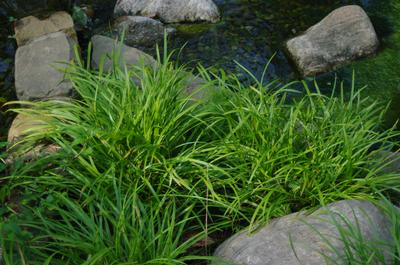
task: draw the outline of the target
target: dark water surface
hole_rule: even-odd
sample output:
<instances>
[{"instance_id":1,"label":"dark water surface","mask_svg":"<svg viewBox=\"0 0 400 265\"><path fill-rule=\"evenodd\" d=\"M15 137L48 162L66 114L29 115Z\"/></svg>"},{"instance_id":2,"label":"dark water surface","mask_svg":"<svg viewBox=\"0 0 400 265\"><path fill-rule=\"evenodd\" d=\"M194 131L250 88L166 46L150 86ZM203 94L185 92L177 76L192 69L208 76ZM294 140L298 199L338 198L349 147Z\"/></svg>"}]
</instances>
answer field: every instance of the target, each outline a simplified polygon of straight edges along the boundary
<instances>
[{"instance_id":1,"label":"dark water surface","mask_svg":"<svg viewBox=\"0 0 400 265\"><path fill-rule=\"evenodd\" d=\"M180 33L172 45L177 48L187 43L181 55L182 61L194 66L197 61L208 67L221 67L230 72L239 73L246 80L246 75L233 60L244 66L258 77L260 77L269 59L275 54L268 70L268 79L279 79L284 82L301 78L285 56L283 45L286 40L297 35L319 21L334 9L347 4L357 4L362 6L369 15L381 40L381 49L376 57L362 60L334 72L318 77L318 82L325 91L329 91L333 80L336 78L350 85L354 69L357 87L368 86L363 93L374 99L382 100L385 105L392 101L385 123L390 127L400 116L400 0L333 1L325 0L252 0L216 0L223 15L222 22L215 25L203 26L189 25L178 27Z\"/></svg>"},{"instance_id":2,"label":"dark water surface","mask_svg":"<svg viewBox=\"0 0 400 265\"><path fill-rule=\"evenodd\" d=\"M222 68L229 73L236 73L245 81L248 77L235 62L239 63L251 71L256 77L260 77L270 58L275 55L268 69L267 80L278 79L284 82L301 78L289 62L283 50L283 44L285 40L297 35L320 20L335 8L348 4L359 4L367 11L371 18L381 40L381 48L377 56L359 61L335 72L318 77L319 84L328 92L331 84L335 77L348 83L351 79L354 70L358 87L367 86L364 93L374 99L380 99L385 105L392 101L385 123L389 126L395 122L400 116L400 0L367 0L363 1L325 0L215 0L222 13L222 21L216 24L193 24L177 25L178 33L169 44L171 49L179 48L186 44L180 56L180 61L192 67L199 63L207 67ZM70 10L73 0L0 0L0 76L0 105L9 100L14 98L13 85L13 59L15 51L12 28L11 17L19 18L29 14L33 14L53 10ZM90 0L88 1L74 1L78 4L86 3L93 6L97 17L90 26L94 30L102 25L107 25L112 15L112 10L115 0ZM4 113L0 113L0 142L5 133L5 129L8 122ZM90 37L90 29L80 34L83 43Z\"/></svg>"}]
</instances>

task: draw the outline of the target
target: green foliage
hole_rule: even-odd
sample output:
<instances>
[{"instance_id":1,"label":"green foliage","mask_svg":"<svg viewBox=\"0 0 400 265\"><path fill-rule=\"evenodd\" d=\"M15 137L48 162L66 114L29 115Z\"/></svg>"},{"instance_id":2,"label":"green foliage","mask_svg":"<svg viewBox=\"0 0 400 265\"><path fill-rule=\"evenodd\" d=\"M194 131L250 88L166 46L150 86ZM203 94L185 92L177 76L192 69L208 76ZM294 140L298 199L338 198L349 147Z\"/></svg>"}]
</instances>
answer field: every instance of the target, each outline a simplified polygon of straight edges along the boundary
<instances>
[{"instance_id":1,"label":"green foliage","mask_svg":"<svg viewBox=\"0 0 400 265\"><path fill-rule=\"evenodd\" d=\"M4 151L7 145L7 142L0 142L0 177L5 170L6 168L5 162L4 160L6 159L6 155Z\"/></svg>"},{"instance_id":2,"label":"green foliage","mask_svg":"<svg viewBox=\"0 0 400 265\"><path fill-rule=\"evenodd\" d=\"M184 68L173 65L166 54L154 67L141 65L127 69L119 67L116 53L113 69L95 71L79 62L68 67L66 73L80 97L72 101L21 102L30 109L14 109L14 111L45 120L46 124L30 131L28 136L18 144L21 150L27 150L37 143L54 143L62 148L59 152L28 163L15 164L11 175L3 178L9 188L1 190L1 199L13 194L32 194L21 207L21 212L8 210L3 216L19 216L18 226L32 235L23 245L8 237L3 238L3 248L9 256L21 261L27 256L32 264L52 263L57 264L183 264L189 259L197 241L206 239L207 234L217 230L233 231L295 211L347 198L375 199L379 193L399 188L398 175L382 173L383 160L375 154L384 149L390 149L397 144L394 140L398 133L392 130L381 132L379 126L385 110L367 101L352 86L350 99L344 97L344 87L336 88L342 92L340 97L321 95L317 85L312 89L304 85L306 94L300 95L291 89L292 83L280 88L273 82L264 86L262 80L249 87L243 87L236 78L209 74L206 70L201 70L204 81L196 92L216 91L200 100L194 100L194 95L188 95L186 88L193 78ZM186 241L185 230L197 235Z\"/></svg>"},{"instance_id":3,"label":"green foliage","mask_svg":"<svg viewBox=\"0 0 400 265\"><path fill-rule=\"evenodd\" d=\"M89 19L87 15L83 9L81 7L74 5L72 8L72 17L74 21L74 23L80 26L81 27L86 27L89 22Z\"/></svg>"},{"instance_id":4,"label":"green foliage","mask_svg":"<svg viewBox=\"0 0 400 265\"><path fill-rule=\"evenodd\" d=\"M216 127L226 132L220 142L213 144L216 154L215 161L219 161L223 157L222 163L230 165L229 182L233 192L227 192L225 196L231 197L232 208L248 211L247 216L252 216L252 220L265 220L272 216L279 216L305 208L348 198L372 199L376 190L381 191L391 187L398 188L399 183L395 176L379 174L379 165L383 164L377 160L375 152L371 152L375 147L379 149L392 148L394 144L389 140L399 133L390 131L379 133L377 127L383 116L382 110L375 104L366 105L366 101L352 88L350 97L347 101L343 95L344 87L341 88L341 97L323 96L315 83L315 94L305 85L306 95L287 105L287 88L275 90L269 87L262 87L261 83L256 87L246 89L236 86L239 92L229 92L225 103L219 105L212 118L220 122Z\"/></svg>"},{"instance_id":5,"label":"green foliage","mask_svg":"<svg viewBox=\"0 0 400 265\"><path fill-rule=\"evenodd\" d=\"M32 230L41 236L24 235L22 229L14 223L4 224L2 231L21 239L28 238L30 249L26 251L19 257L13 257L17 262L7 264L20 264L23 260L30 261L30 264L43 264L51 254L51 264L128 264L125 262L134 262L134 264L183 264L187 260L199 259L199 257L183 255L189 247L203 237L204 231L190 238L183 238L184 234L188 229L195 228L195 216L190 205L184 205L178 208L173 200L168 201L165 197L162 201L154 200L148 204L142 202L136 197L134 189L131 194L121 194L119 187L115 186L115 193L105 197L103 193L95 194L102 197L93 196L87 197L84 193L80 202L72 200L64 194L57 194L43 202L40 208L31 210L36 219L21 227ZM3 241L4 249L23 246L20 242L6 237Z\"/></svg>"}]
</instances>

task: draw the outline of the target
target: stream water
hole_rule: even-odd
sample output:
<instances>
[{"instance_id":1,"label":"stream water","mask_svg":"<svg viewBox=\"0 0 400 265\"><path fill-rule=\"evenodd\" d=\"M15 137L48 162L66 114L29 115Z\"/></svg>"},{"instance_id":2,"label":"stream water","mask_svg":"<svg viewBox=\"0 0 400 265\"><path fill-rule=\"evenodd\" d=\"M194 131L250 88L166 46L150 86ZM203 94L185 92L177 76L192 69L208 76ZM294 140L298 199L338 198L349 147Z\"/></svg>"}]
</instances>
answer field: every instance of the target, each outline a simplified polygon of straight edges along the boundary
<instances>
[{"instance_id":1,"label":"stream water","mask_svg":"<svg viewBox=\"0 0 400 265\"><path fill-rule=\"evenodd\" d=\"M366 0L362 1L328 0L215 0L220 9L222 16L221 22L214 24L191 24L175 25L179 31L169 44L170 49L180 48L185 45L178 60L192 67L199 63L207 67L222 68L226 71L235 73L244 80L248 78L236 62L250 70L256 77L260 77L270 58L274 56L268 69L267 76L269 80L278 79L284 82L301 78L288 60L284 52L283 45L284 41L300 33L317 22L334 9L345 4L359 4L368 12L381 40L381 47L377 56L358 61L337 71L318 77L318 83L328 92L335 77L346 83L350 82L354 70L357 87L367 86L363 93L390 106L385 122L386 126L391 126L400 116L400 0ZM0 108L3 103L15 98L13 86L13 60L16 47L12 34L12 20L30 14L56 10L69 10L73 0L1 0L0 7L0 22L2 26L0 30ZM103 25L107 25L112 15L112 10L115 0L88 0L84 1L75 1L76 5L85 3L93 6L97 17L89 29L80 34L82 39L86 41L92 32ZM7 126L11 118L3 113L4 109L0 113L0 141L4 138Z\"/></svg>"}]
</instances>

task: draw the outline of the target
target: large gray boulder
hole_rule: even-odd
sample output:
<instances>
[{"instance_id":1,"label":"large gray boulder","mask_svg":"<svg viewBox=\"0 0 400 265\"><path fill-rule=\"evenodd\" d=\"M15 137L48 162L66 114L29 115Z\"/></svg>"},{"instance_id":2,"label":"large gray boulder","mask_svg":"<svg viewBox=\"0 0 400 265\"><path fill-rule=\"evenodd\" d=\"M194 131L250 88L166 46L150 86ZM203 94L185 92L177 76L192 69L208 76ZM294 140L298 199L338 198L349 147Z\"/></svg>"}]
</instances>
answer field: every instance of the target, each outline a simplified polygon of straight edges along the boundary
<instances>
[{"instance_id":1,"label":"large gray boulder","mask_svg":"<svg viewBox=\"0 0 400 265\"><path fill-rule=\"evenodd\" d=\"M18 100L40 100L52 98L58 98L69 97L72 95L73 89L71 82L65 80L63 71L59 69L65 68L65 64L74 59L74 52L75 40L70 37L63 32L57 32L42 36L17 49L15 60L15 84Z\"/></svg>"},{"instance_id":2,"label":"large gray boulder","mask_svg":"<svg viewBox=\"0 0 400 265\"><path fill-rule=\"evenodd\" d=\"M138 66L142 64L152 66L156 65L156 62L153 57L135 48L126 45L120 42L108 37L100 35L94 35L91 40L93 47L91 58L91 64L94 69L99 69L101 65L105 71L111 70L113 66L113 57L118 58L118 62L120 67Z\"/></svg>"},{"instance_id":3,"label":"large gray boulder","mask_svg":"<svg viewBox=\"0 0 400 265\"><path fill-rule=\"evenodd\" d=\"M301 73L305 76L310 76L331 71L356 59L375 54L378 48L379 42L375 30L368 16L361 7L354 5L350 5L336 9L321 21L307 30L304 34L287 41L286 46L289 53Z\"/></svg>"},{"instance_id":4,"label":"large gray boulder","mask_svg":"<svg viewBox=\"0 0 400 265\"><path fill-rule=\"evenodd\" d=\"M114 23L114 31L120 36L124 33L124 43L130 46L139 47L154 47L158 43L162 42L164 38L164 33L169 34L175 31L173 28L165 27L164 24L157 20L151 18L140 16L124 16L117 19Z\"/></svg>"},{"instance_id":5,"label":"large gray boulder","mask_svg":"<svg viewBox=\"0 0 400 265\"><path fill-rule=\"evenodd\" d=\"M215 256L224 260L214 262L213 264L246 265L297 265L301 264L314 265L327 264L326 256L340 264L340 259L337 259L337 255L343 254L344 245L336 225L338 222L346 227L345 222L354 225L354 229L358 226L364 242L384 242L386 245L376 243L376 248L381 248L381 253L388 254L389 247L394 244L390 231L391 223L387 216L382 213L380 209L369 202L363 201L349 200L330 204L309 215L303 213L290 215L274 220L251 235L246 230L233 236L216 249ZM390 256L386 254L387 264L391 264ZM337 253L333 252L332 247L336 249Z\"/></svg>"},{"instance_id":6,"label":"large gray boulder","mask_svg":"<svg viewBox=\"0 0 400 265\"><path fill-rule=\"evenodd\" d=\"M118 0L115 7L114 12L114 16L133 15L138 15L150 17L156 17L166 23L187 22L193 22L202 21L215 22L219 20L219 13L218 8L212 0L138 0Z\"/></svg>"}]
</instances>

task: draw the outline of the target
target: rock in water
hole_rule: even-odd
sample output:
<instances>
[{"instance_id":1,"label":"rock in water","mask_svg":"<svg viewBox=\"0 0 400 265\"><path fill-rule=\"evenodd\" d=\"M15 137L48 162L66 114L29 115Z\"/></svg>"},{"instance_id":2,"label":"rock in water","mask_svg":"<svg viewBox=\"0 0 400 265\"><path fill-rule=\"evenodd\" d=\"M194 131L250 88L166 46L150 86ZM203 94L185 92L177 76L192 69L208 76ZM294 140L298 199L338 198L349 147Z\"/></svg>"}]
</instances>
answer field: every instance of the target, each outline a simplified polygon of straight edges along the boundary
<instances>
[{"instance_id":1,"label":"rock in water","mask_svg":"<svg viewBox=\"0 0 400 265\"><path fill-rule=\"evenodd\" d=\"M64 64L69 62L74 59L74 49L75 41L63 32L57 32L42 36L17 49L15 60L15 84L18 100L40 100L52 98L56 98L71 97L73 90L72 83L64 79L64 74L60 68L65 68Z\"/></svg>"},{"instance_id":2,"label":"rock in water","mask_svg":"<svg viewBox=\"0 0 400 265\"><path fill-rule=\"evenodd\" d=\"M150 17L156 17L166 23L189 22L205 21L210 22L217 22L219 19L219 13L218 8L212 0L118 0L114 10L115 16L132 15L140 15Z\"/></svg>"},{"instance_id":3,"label":"rock in water","mask_svg":"<svg viewBox=\"0 0 400 265\"><path fill-rule=\"evenodd\" d=\"M130 46L141 47L154 47L158 43L162 42L164 36L164 32L167 34L172 33L175 29L165 27L164 24L159 21L147 17L137 16L125 16L117 19L114 24L114 29L120 37L124 32L124 43Z\"/></svg>"},{"instance_id":4,"label":"rock in water","mask_svg":"<svg viewBox=\"0 0 400 265\"><path fill-rule=\"evenodd\" d=\"M93 68L98 69L100 68L101 64L103 64L103 68L106 72L112 68L113 63L111 59L114 55L118 57L120 66L124 67L125 65L130 66L140 65L142 62L146 65L155 65L156 63L154 59L149 55L137 49L123 44L111 38L99 35L94 35L91 40L93 45L92 59L91 63Z\"/></svg>"},{"instance_id":5,"label":"rock in water","mask_svg":"<svg viewBox=\"0 0 400 265\"><path fill-rule=\"evenodd\" d=\"M314 265L326 264L326 257L332 258L339 262L336 258L344 252L344 245L336 225L338 222L346 229L345 221L359 231L363 238L364 242L384 242L385 245L376 244L376 248L381 248L381 253L388 254L394 244L390 231L391 225L389 218L378 208L370 202L350 200L333 203L309 215L301 214L293 214L274 220L251 235L246 230L233 236L216 249L215 256L227 261L216 261L212 264L225 265L297 265L301 264ZM386 254L387 264L391 264L392 258ZM337 252L332 251L333 246Z\"/></svg>"},{"instance_id":6,"label":"rock in water","mask_svg":"<svg viewBox=\"0 0 400 265\"><path fill-rule=\"evenodd\" d=\"M21 19L16 22L14 30L15 30L15 35L18 46L24 45L44 35L57 32L62 31L71 38L77 41L76 33L74 29L74 25L73 21L71 17L68 13L64 12L56 12L46 19L41 20L33 16L29 16Z\"/></svg>"},{"instance_id":7,"label":"rock in water","mask_svg":"<svg viewBox=\"0 0 400 265\"><path fill-rule=\"evenodd\" d=\"M354 5L350 5L336 9L321 21L307 30L304 34L287 41L286 46L289 53L301 73L305 76L310 76L331 71L356 59L375 54L379 45L379 40L372 24L368 16L361 7Z\"/></svg>"}]
</instances>

